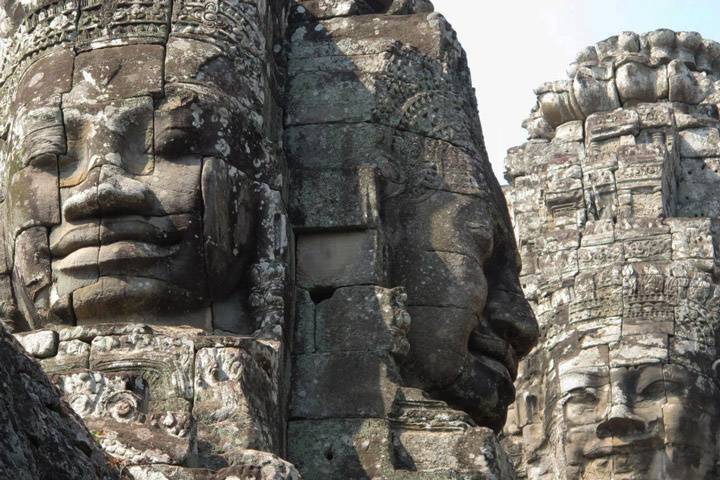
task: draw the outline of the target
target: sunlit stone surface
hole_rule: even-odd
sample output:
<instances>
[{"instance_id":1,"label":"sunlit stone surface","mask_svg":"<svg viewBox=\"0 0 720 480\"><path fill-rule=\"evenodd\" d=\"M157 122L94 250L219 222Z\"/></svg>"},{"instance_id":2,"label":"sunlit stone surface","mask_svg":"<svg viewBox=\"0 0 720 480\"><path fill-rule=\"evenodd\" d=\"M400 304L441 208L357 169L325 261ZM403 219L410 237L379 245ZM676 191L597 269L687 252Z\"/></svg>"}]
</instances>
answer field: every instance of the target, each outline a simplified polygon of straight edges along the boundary
<instances>
[{"instance_id":1,"label":"sunlit stone surface","mask_svg":"<svg viewBox=\"0 0 720 480\"><path fill-rule=\"evenodd\" d=\"M718 159L720 152L718 105L720 98L720 45L694 34L661 30L642 35L623 32L581 52L568 71L571 79L544 84L536 90L538 102L526 124L530 141L508 152L507 176L512 185L507 191L524 265L521 281L537 315L543 334L539 345L521 365L515 405L505 429L506 443L524 479L717 479L718 378L716 370L720 289L717 282Z\"/></svg>"}]
</instances>

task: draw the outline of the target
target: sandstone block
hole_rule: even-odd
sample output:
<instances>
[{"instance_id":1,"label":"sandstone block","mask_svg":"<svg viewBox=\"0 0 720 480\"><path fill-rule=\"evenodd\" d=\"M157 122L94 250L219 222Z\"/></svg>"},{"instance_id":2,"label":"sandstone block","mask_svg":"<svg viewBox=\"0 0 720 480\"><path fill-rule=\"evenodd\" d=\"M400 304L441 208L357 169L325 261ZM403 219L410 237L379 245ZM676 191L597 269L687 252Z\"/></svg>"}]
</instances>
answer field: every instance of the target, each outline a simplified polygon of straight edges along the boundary
<instances>
[{"instance_id":1,"label":"sandstone block","mask_svg":"<svg viewBox=\"0 0 720 480\"><path fill-rule=\"evenodd\" d=\"M149 94L156 95L160 93L163 85L162 73L163 69L164 49L161 45L128 45L87 51L78 55L75 61L73 84L73 89L69 95L72 101L82 102L84 98L89 99L94 98L108 100L131 97L141 94Z\"/></svg>"},{"instance_id":2,"label":"sandstone block","mask_svg":"<svg viewBox=\"0 0 720 480\"><path fill-rule=\"evenodd\" d=\"M720 156L720 131L716 128L701 128L699 129L690 129L679 132L679 145L681 155L685 157L698 157L702 158L709 157L716 157Z\"/></svg>"},{"instance_id":3,"label":"sandstone block","mask_svg":"<svg viewBox=\"0 0 720 480\"><path fill-rule=\"evenodd\" d=\"M308 233L299 235L297 241L297 276L299 286L311 290L319 288L335 288L345 286L368 284L382 285L385 281L385 264L383 248L378 230L367 230L365 231L334 233Z\"/></svg>"},{"instance_id":4,"label":"sandstone block","mask_svg":"<svg viewBox=\"0 0 720 480\"><path fill-rule=\"evenodd\" d=\"M26 334L15 336L26 351L28 353L34 357L43 359L54 356L58 353L58 348L59 340L57 332L50 330L41 330Z\"/></svg>"},{"instance_id":5,"label":"sandstone block","mask_svg":"<svg viewBox=\"0 0 720 480\"><path fill-rule=\"evenodd\" d=\"M290 220L296 228L318 229L341 228L376 228L380 216L379 207L380 192L375 170L371 167L361 167L353 170L336 170L325 168L321 170L309 169L293 170L291 190L293 194L290 200Z\"/></svg>"},{"instance_id":6,"label":"sandstone block","mask_svg":"<svg viewBox=\"0 0 720 480\"><path fill-rule=\"evenodd\" d=\"M290 417L297 419L319 419L353 417L384 417L389 411L400 379L393 359L387 354L357 352L345 353L338 352L329 354L307 354L295 356L293 363L292 398L290 408Z\"/></svg>"},{"instance_id":7,"label":"sandstone block","mask_svg":"<svg viewBox=\"0 0 720 480\"><path fill-rule=\"evenodd\" d=\"M289 422L288 428L291 441L288 448L288 460L294 464L305 478L372 478L378 475L385 475L393 470L392 463L392 440L389 421L380 419L328 419L326 420L293 420Z\"/></svg>"},{"instance_id":8,"label":"sandstone block","mask_svg":"<svg viewBox=\"0 0 720 480\"><path fill-rule=\"evenodd\" d=\"M350 287L337 289L331 298L322 302L316 306L315 340L318 353L365 352L373 351L378 352L406 353L409 348L406 337L410 324L410 318L404 306L406 296L403 289L392 290L371 286L366 287Z\"/></svg>"},{"instance_id":9,"label":"sandstone block","mask_svg":"<svg viewBox=\"0 0 720 480\"><path fill-rule=\"evenodd\" d=\"M272 452L279 451L280 432L278 422L280 385L274 384L276 372L267 372L250 351L232 347L223 348L215 347L199 349L195 357L193 415L197 425L199 464L211 468L220 468L228 462L232 465L239 464L244 451L248 449Z\"/></svg>"}]
</instances>

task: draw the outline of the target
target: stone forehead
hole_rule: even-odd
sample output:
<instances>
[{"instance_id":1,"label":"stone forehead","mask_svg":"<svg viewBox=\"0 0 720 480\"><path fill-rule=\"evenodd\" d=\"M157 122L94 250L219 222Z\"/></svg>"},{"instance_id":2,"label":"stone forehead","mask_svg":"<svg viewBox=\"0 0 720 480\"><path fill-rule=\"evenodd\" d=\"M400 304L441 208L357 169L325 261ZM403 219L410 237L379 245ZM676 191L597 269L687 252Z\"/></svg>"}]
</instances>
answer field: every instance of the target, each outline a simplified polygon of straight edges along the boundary
<instances>
[{"instance_id":1,"label":"stone forehead","mask_svg":"<svg viewBox=\"0 0 720 480\"><path fill-rule=\"evenodd\" d=\"M59 0L39 2L4 2L0 22L0 49L3 53L0 71L0 83L8 82L8 78L24 72L39 59L57 50L73 50L79 54L101 48L129 45L171 45L173 41L200 42L205 50L215 57L240 58L263 59L266 49L265 24L268 18L266 2L239 0L189 0L145 2L135 0L119 1L89 0Z\"/></svg>"}]
</instances>

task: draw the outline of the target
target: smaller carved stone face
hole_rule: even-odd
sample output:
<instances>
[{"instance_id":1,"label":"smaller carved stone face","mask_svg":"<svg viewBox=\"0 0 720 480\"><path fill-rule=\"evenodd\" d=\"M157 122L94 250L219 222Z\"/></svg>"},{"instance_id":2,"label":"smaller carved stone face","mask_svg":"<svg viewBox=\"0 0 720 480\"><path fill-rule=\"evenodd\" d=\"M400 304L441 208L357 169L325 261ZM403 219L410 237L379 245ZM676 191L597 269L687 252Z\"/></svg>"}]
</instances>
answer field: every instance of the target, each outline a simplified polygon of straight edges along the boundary
<instances>
[{"instance_id":1,"label":"smaller carved stone face","mask_svg":"<svg viewBox=\"0 0 720 480\"><path fill-rule=\"evenodd\" d=\"M386 225L391 232L393 281L407 288L409 313L412 319L409 337L411 348L405 366L405 375L412 384L472 414L479 423L496 428L502 428L507 407L514 399L513 382L517 373L517 363L537 339L537 324L519 286L516 250L508 220L474 162L461 149L425 140L426 171L421 179L409 179L410 187L403 193L385 200ZM442 169L432 162L451 164L456 175L465 180L461 187L458 178L442 178ZM414 191L413 183L421 187ZM451 184L446 190L443 183Z\"/></svg>"},{"instance_id":2,"label":"smaller carved stone face","mask_svg":"<svg viewBox=\"0 0 720 480\"><path fill-rule=\"evenodd\" d=\"M566 425L565 455L568 467L568 478L704 478L713 467L712 460L715 456L715 432L717 411L707 411L707 405L715 405L712 399L717 393L717 387L713 381L680 365L657 363L647 363L629 367L610 367L598 363L578 367L560 374L560 393L559 402ZM646 472L648 477L637 477L638 472ZM586 359L590 361L594 355L588 354Z\"/></svg>"}]
</instances>

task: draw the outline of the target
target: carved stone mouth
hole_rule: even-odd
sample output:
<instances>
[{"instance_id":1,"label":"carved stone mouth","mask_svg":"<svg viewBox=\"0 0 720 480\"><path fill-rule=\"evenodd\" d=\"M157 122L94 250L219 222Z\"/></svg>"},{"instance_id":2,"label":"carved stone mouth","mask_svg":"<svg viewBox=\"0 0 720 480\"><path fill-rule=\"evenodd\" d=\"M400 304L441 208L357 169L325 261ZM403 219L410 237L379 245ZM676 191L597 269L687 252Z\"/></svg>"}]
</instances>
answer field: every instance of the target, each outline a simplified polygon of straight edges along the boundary
<instances>
[{"instance_id":1,"label":"carved stone mouth","mask_svg":"<svg viewBox=\"0 0 720 480\"><path fill-rule=\"evenodd\" d=\"M476 356L481 356L488 357L502 364L507 370L511 378L515 380L517 376L518 362L516 355L513 348L509 343L497 336L475 330L471 333L468 344L468 349L470 353Z\"/></svg>"},{"instance_id":2,"label":"carved stone mouth","mask_svg":"<svg viewBox=\"0 0 720 480\"><path fill-rule=\"evenodd\" d=\"M180 239L181 233L174 225L170 217L155 217L149 218L137 216L121 216L101 219L80 224L62 224L53 231L50 238L50 251L54 258L60 258L65 257L83 248L107 246L119 242L135 242L165 246L177 243Z\"/></svg>"},{"instance_id":3,"label":"carved stone mouth","mask_svg":"<svg viewBox=\"0 0 720 480\"><path fill-rule=\"evenodd\" d=\"M636 454L640 452L662 449L664 446L664 440L658 436L658 432L653 431L629 439L623 440L617 437L614 438L614 444L609 444L605 443L595 446L584 452L585 457L591 459L613 456L627 456L631 454Z\"/></svg>"},{"instance_id":4,"label":"carved stone mouth","mask_svg":"<svg viewBox=\"0 0 720 480\"><path fill-rule=\"evenodd\" d=\"M79 248L63 258L53 262L53 268L62 272L68 273L93 268L111 268L115 266L123 266L128 267L141 266L149 261L153 261L169 257L176 253L179 249L179 245L173 245L168 247L136 241L121 241L106 245Z\"/></svg>"}]
</instances>

